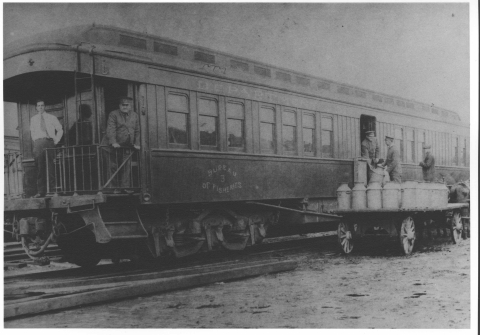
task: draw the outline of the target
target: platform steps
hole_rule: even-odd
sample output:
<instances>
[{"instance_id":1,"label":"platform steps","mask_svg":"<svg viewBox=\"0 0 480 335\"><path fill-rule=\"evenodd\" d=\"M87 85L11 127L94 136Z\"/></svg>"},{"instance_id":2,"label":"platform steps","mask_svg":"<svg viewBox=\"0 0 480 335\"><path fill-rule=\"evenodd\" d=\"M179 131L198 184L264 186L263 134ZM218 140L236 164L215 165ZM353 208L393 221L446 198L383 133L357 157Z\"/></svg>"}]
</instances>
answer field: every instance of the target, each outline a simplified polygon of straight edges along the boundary
<instances>
[{"instance_id":1,"label":"platform steps","mask_svg":"<svg viewBox=\"0 0 480 335\"><path fill-rule=\"evenodd\" d=\"M148 234L141 220L137 210L125 210L117 208L113 211L109 210L107 214L108 209L104 210L100 210L103 221L105 227L111 235L111 239L129 239L146 238Z\"/></svg>"}]
</instances>

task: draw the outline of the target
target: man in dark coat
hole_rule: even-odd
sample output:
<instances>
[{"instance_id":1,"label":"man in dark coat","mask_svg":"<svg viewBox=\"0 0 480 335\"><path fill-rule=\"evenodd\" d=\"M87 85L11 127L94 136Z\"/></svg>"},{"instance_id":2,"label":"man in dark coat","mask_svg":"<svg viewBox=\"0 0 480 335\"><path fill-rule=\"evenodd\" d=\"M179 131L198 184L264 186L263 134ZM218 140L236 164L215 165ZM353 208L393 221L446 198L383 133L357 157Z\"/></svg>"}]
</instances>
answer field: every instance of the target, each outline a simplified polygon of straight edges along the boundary
<instances>
[{"instance_id":1,"label":"man in dark coat","mask_svg":"<svg viewBox=\"0 0 480 335\"><path fill-rule=\"evenodd\" d=\"M394 145L394 138L389 136L385 136L385 142L388 148L387 155L385 163L385 169L389 174L390 180L397 183L401 183L402 170L401 163L401 159L400 154L398 150Z\"/></svg>"},{"instance_id":2,"label":"man in dark coat","mask_svg":"<svg viewBox=\"0 0 480 335\"><path fill-rule=\"evenodd\" d=\"M361 146L361 156L366 159L370 165L375 165L378 161L379 151L379 147L374 131L367 131L366 134L366 138L362 141Z\"/></svg>"},{"instance_id":3,"label":"man in dark coat","mask_svg":"<svg viewBox=\"0 0 480 335\"><path fill-rule=\"evenodd\" d=\"M431 145L424 145L423 147L425 150L425 157L423 161L418 164L422 167L423 176L423 179L430 182L434 180L435 174L435 159L434 157L431 153Z\"/></svg>"},{"instance_id":4,"label":"man in dark coat","mask_svg":"<svg viewBox=\"0 0 480 335\"><path fill-rule=\"evenodd\" d=\"M106 146L109 153L109 165L110 175L107 175L108 180L127 159L129 159L117 173L113 179L106 187L117 187L126 188L131 187L130 179L131 169L131 157L129 158L132 148L140 150L140 135L139 118L138 114L132 111L132 99L128 97L124 97L120 99L119 109L110 112L107 123L106 135L102 141L102 145ZM121 192L117 188L114 193ZM128 194L130 190L125 190Z\"/></svg>"}]
</instances>

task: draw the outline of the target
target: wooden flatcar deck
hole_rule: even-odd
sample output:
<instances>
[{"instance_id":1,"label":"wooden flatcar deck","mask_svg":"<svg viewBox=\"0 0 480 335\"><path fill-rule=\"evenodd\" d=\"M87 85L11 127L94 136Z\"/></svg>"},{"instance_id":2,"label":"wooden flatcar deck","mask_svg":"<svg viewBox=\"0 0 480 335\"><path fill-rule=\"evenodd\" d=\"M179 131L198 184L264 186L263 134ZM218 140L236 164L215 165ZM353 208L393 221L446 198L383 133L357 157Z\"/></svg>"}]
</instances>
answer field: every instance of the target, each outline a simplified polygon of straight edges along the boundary
<instances>
[{"instance_id":1,"label":"wooden flatcar deck","mask_svg":"<svg viewBox=\"0 0 480 335\"><path fill-rule=\"evenodd\" d=\"M470 206L468 203L453 203L448 205L445 207L422 207L416 208L418 207L412 208L392 208L370 209L369 208L363 209L340 209L332 211L333 213L338 214L345 214L368 213L388 213L411 212L423 212L444 211L458 209Z\"/></svg>"}]
</instances>

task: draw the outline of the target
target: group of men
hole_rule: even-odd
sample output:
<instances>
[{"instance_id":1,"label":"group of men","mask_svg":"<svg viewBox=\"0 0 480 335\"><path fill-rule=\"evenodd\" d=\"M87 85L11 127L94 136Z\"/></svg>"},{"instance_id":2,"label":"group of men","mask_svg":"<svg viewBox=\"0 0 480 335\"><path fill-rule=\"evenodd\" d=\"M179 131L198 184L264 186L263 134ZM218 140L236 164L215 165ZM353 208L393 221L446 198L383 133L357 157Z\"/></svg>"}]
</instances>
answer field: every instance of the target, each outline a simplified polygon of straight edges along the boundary
<instances>
[{"instance_id":1,"label":"group of men","mask_svg":"<svg viewBox=\"0 0 480 335\"><path fill-rule=\"evenodd\" d=\"M122 163L130 158L131 150L140 150L140 138L139 117L132 109L132 99L128 97L121 97L119 105L119 109L112 111L109 115L107 123L106 135L102 140L101 144L105 149L110 177L116 173L119 178L112 179L107 186L115 188L114 193L126 192L130 194L130 166L128 162L117 172ZM33 196L37 198L45 196L47 192L54 193L55 187L54 150L45 150L54 148L61 141L63 134L63 127L55 116L45 112L45 103L44 99L37 99L36 104L37 114L32 117L30 123L30 130L33 143L33 153L37 170L37 194ZM85 118L91 116L90 112L81 104L79 124L79 134L72 137L90 137L77 140L79 144L91 144L92 136L92 130L83 129L87 125L91 127L90 123L85 122ZM72 133L77 129L74 125Z\"/></svg>"},{"instance_id":2,"label":"group of men","mask_svg":"<svg viewBox=\"0 0 480 335\"><path fill-rule=\"evenodd\" d=\"M402 173L401 158L399 150L396 147L394 143L394 138L390 136L385 136L385 142L388 148L386 158L385 160L379 158L379 145L375 136L375 131L366 131L366 138L362 141L361 148L361 157L366 159L370 168L377 167L382 167L389 174L390 180L398 183L402 183ZM418 164L422 167L423 177L425 181L433 181L435 174L435 161L434 157L431 153L431 146L424 143L423 148L425 151L425 156L423 161Z\"/></svg>"}]
</instances>

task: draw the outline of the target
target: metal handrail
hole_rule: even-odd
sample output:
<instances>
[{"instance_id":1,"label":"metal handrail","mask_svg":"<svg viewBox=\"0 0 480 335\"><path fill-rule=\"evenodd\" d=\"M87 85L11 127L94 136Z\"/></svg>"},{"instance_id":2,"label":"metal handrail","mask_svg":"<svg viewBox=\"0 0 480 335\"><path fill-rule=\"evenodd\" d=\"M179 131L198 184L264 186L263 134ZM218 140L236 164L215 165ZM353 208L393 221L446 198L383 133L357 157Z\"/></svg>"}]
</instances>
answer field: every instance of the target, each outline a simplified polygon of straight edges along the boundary
<instances>
[{"instance_id":1,"label":"metal handrail","mask_svg":"<svg viewBox=\"0 0 480 335\"><path fill-rule=\"evenodd\" d=\"M89 193L118 188L127 189L135 189L140 188L140 161L139 152L129 147L122 147L117 149L110 146L100 145L80 145L76 146L52 148L45 149L45 154L47 158L47 194L70 193L77 194L80 192L85 192ZM51 174L54 176L54 181L48 180ZM48 161L49 156L53 163Z\"/></svg>"},{"instance_id":2,"label":"metal handrail","mask_svg":"<svg viewBox=\"0 0 480 335\"><path fill-rule=\"evenodd\" d=\"M22 164L22 155L18 152L9 152L4 154L4 197L9 199L10 198L18 198L23 196L23 180L24 176Z\"/></svg>"}]
</instances>

